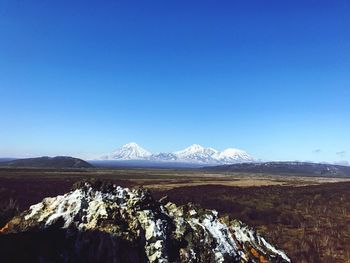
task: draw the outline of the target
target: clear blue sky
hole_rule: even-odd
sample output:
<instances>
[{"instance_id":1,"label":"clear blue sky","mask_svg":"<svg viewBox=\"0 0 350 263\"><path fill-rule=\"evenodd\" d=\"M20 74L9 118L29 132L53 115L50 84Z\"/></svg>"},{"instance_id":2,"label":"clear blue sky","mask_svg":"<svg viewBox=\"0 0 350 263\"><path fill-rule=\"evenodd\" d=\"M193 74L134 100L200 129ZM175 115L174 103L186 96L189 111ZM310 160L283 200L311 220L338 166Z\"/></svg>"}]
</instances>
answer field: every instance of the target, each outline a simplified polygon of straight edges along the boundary
<instances>
[{"instance_id":1,"label":"clear blue sky","mask_svg":"<svg viewBox=\"0 0 350 263\"><path fill-rule=\"evenodd\" d=\"M0 156L73 155L87 157L109 152L130 141L134 141L153 152L178 150L194 143L221 149L232 147L244 149L257 158L272 160L350 161L350 2L345 0L329 1L288 0L284 1L183 1L179 0L159 1L98 1L0 0Z\"/></svg>"}]
</instances>

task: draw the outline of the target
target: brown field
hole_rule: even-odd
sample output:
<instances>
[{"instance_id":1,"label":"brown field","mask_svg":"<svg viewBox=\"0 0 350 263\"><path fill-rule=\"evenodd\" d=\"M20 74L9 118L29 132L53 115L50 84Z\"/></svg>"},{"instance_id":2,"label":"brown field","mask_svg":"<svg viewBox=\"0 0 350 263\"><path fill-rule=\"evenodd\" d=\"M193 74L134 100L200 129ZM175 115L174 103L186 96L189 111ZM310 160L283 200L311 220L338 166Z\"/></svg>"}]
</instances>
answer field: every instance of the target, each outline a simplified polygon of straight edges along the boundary
<instances>
[{"instance_id":1,"label":"brown field","mask_svg":"<svg viewBox=\"0 0 350 263\"><path fill-rule=\"evenodd\" d=\"M142 169L117 169L111 170L96 169L78 170L30 169L0 168L0 225L4 224L11 216L42 200L45 196L54 196L68 191L74 183L83 180L99 179L112 181L122 186L143 186L151 189L156 199L168 194L170 201L180 204L190 202L197 203L206 208L215 209L223 215L228 215L233 218L237 218L256 228L272 242L287 252L294 262L350 262L350 179L309 177L305 176L285 176L254 174L210 173L202 171L190 170Z\"/></svg>"}]
</instances>

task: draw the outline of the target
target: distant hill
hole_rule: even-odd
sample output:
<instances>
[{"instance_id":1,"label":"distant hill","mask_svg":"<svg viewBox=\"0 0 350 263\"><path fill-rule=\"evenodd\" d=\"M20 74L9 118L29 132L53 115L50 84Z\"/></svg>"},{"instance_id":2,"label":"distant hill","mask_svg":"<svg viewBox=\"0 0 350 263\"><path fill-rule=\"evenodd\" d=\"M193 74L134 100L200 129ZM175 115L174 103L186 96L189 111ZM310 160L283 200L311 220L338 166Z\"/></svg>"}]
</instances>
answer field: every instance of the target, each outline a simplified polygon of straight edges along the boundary
<instances>
[{"instance_id":1,"label":"distant hill","mask_svg":"<svg viewBox=\"0 0 350 263\"><path fill-rule=\"evenodd\" d=\"M34 158L18 159L0 163L1 166L20 167L24 167L51 168L91 168L94 166L89 163L81 159L65 156L59 156L55 157L42 157Z\"/></svg>"},{"instance_id":2,"label":"distant hill","mask_svg":"<svg viewBox=\"0 0 350 263\"><path fill-rule=\"evenodd\" d=\"M0 158L0 164L6 162L12 161L18 159L16 158Z\"/></svg>"},{"instance_id":3,"label":"distant hill","mask_svg":"<svg viewBox=\"0 0 350 263\"><path fill-rule=\"evenodd\" d=\"M265 162L263 163L244 163L228 165L214 166L202 168L203 169L213 171L238 172L256 173L273 174L278 174L285 175L285 174L313 176L336 177L350 177L350 166L346 166L327 164L318 163L300 162Z\"/></svg>"}]
</instances>

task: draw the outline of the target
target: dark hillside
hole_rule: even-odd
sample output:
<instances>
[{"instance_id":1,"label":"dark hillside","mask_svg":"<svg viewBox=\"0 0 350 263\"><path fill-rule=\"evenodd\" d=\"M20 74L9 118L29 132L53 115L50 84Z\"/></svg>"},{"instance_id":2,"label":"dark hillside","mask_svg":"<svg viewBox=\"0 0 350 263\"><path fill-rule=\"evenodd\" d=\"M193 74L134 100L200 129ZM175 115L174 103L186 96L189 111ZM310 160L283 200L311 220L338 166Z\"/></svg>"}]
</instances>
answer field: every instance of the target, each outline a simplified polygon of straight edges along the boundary
<instances>
[{"instance_id":1,"label":"dark hillside","mask_svg":"<svg viewBox=\"0 0 350 263\"><path fill-rule=\"evenodd\" d=\"M318 163L298 162L266 162L264 163L243 163L202 168L204 170L212 171L229 172L259 173L267 174L294 175L312 176L333 177L350 177L350 166L346 166L327 164Z\"/></svg>"},{"instance_id":2,"label":"dark hillside","mask_svg":"<svg viewBox=\"0 0 350 263\"><path fill-rule=\"evenodd\" d=\"M0 165L4 166L15 167L32 167L37 168L35 167L42 168L92 168L93 166L89 163L81 159L76 158L72 157L62 156L59 156L55 157L42 157L34 158L18 159L6 162L0 163Z\"/></svg>"}]
</instances>

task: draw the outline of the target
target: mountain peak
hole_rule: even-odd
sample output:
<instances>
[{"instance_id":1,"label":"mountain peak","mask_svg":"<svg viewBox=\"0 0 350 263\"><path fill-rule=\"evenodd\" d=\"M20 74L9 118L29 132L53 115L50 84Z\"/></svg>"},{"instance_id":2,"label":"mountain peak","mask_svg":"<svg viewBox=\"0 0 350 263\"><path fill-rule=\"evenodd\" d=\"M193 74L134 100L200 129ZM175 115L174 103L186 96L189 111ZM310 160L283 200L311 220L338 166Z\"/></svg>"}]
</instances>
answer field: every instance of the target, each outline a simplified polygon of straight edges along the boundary
<instances>
[{"instance_id":1,"label":"mountain peak","mask_svg":"<svg viewBox=\"0 0 350 263\"><path fill-rule=\"evenodd\" d=\"M187 151L196 152L201 151L205 148L204 147L198 144L193 144L183 150L183 151Z\"/></svg>"},{"instance_id":2,"label":"mountain peak","mask_svg":"<svg viewBox=\"0 0 350 263\"><path fill-rule=\"evenodd\" d=\"M186 148L182 150L171 153L163 153L153 154L139 146L136 142L131 142L126 144L116 151L110 155L105 156L100 159L107 160L144 160L164 162L192 163L193 164L208 165L230 164L242 162L248 162L253 161L252 157L244 151L239 149L229 148L221 152L217 151L217 150L210 147L206 148L201 145L197 144L193 144Z\"/></svg>"},{"instance_id":3,"label":"mountain peak","mask_svg":"<svg viewBox=\"0 0 350 263\"><path fill-rule=\"evenodd\" d=\"M122 148L141 148L137 143L133 142L130 142L122 146Z\"/></svg>"},{"instance_id":4,"label":"mountain peak","mask_svg":"<svg viewBox=\"0 0 350 263\"><path fill-rule=\"evenodd\" d=\"M124 145L120 148L118 149L110 155L105 156L101 159L118 160L143 160L151 156L151 153L138 145L138 144L134 142L131 142Z\"/></svg>"},{"instance_id":5,"label":"mountain peak","mask_svg":"<svg viewBox=\"0 0 350 263\"><path fill-rule=\"evenodd\" d=\"M250 162L254 160L248 153L242 150L233 148L227 148L219 154L217 158L222 162L227 164L232 163L234 163L240 160L245 160L246 162Z\"/></svg>"},{"instance_id":6,"label":"mountain peak","mask_svg":"<svg viewBox=\"0 0 350 263\"><path fill-rule=\"evenodd\" d=\"M242 150L234 148L228 148L226 149L220 153L226 156L234 156L238 154L246 154L246 152Z\"/></svg>"}]
</instances>

